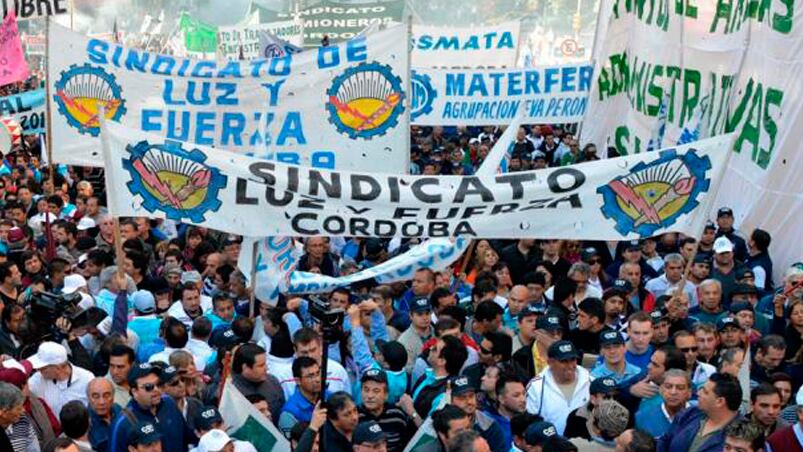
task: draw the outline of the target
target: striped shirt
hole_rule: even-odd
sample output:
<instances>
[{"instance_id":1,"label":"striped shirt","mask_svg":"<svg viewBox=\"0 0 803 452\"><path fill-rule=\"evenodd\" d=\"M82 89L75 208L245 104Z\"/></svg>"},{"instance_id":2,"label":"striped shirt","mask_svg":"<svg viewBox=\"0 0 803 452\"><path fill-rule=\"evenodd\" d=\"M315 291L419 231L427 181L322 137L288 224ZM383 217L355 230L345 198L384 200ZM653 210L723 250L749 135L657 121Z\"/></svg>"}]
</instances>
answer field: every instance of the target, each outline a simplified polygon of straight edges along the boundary
<instances>
[{"instance_id":1,"label":"striped shirt","mask_svg":"<svg viewBox=\"0 0 803 452\"><path fill-rule=\"evenodd\" d=\"M377 417L366 411L364 407L359 407L359 422L374 421L378 423L382 430L387 436L387 448L388 452L398 452L402 451L417 428L408 415L401 409L394 405L385 404L383 412Z\"/></svg>"}]
</instances>

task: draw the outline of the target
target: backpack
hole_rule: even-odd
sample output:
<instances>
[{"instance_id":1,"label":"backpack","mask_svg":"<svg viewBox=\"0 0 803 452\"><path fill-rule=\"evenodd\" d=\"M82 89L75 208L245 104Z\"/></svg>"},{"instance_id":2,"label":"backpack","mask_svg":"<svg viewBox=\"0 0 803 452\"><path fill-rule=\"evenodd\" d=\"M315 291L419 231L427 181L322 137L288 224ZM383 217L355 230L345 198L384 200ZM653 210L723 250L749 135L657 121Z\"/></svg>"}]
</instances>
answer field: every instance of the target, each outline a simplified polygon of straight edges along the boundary
<instances>
[{"instance_id":1,"label":"backpack","mask_svg":"<svg viewBox=\"0 0 803 452\"><path fill-rule=\"evenodd\" d=\"M428 416L432 408L433 403L437 397L445 393L449 378L444 378L424 387L419 392L417 397L414 401L414 407L419 416L424 419Z\"/></svg>"}]
</instances>

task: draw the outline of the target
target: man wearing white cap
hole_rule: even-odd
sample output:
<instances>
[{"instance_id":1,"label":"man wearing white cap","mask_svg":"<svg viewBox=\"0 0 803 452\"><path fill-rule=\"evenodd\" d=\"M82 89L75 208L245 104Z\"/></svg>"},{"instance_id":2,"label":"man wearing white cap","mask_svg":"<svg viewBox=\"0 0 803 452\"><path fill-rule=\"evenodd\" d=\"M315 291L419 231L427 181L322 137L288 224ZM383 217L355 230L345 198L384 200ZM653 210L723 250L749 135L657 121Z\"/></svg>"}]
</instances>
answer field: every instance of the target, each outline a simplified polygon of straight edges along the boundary
<instances>
[{"instance_id":1,"label":"man wearing white cap","mask_svg":"<svg viewBox=\"0 0 803 452\"><path fill-rule=\"evenodd\" d=\"M250 442L232 440L223 430L214 429L207 432L201 436L195 452L255 452L256 450Z\"/></svg>"},{"instance_id":2,"label":"man wearing white cap","mask_svg":"<svg viewBox=\"0 0 803 452\"><path fill-rule=\"evenodd\" d=\"M729 303L732 291L736 284L736 263L734 257L734 245L726 236L720 236L715 241L713 246L714 256L714 265L711 274L711 278L718 280L722 286L722 298L725 303Z\"/></svg>"},{"instance_id":3,"label":"man wearing white cap","mask_svg":"<svg viewBox=\"0 0 803 452\"><path fill-rule=\"evenodd\" d=\"M72 400L80 400L87 404L86 390L89 383L94 377L92 373L85 369L73 365L69 363L65 347L54 342L43 342L39 347L36 354L27 359L37 372L29 378L29 388L33 394L45 400L55 413L59 413L63 405Z\"/></svg>"}]
</instances>

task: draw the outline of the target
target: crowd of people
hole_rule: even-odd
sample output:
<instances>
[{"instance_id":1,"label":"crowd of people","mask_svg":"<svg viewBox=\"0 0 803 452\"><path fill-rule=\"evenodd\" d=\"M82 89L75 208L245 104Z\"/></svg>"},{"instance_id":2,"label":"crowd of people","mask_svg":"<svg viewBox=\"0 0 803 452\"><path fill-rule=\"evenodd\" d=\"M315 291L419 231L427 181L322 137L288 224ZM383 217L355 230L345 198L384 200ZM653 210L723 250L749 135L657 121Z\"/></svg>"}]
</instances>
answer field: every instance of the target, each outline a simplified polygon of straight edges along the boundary
<instances>
[{"instance_id":1,"label":"crowd of people","mask_svg":"<svg viewBox=\"0 0 803 452\"><path fill-rule=\"evenodd\" d=\"M243 238L168 220L110 217L106 210L102 169L42 166L39 136L27 136L0 156L0 451L197 452L257 450L252 444L233 436L218 408L223 388L230 383L299 451L592 451L718 451L801 450L803 446L803 263L775 271L769 251L772 236L764 230L738 231L731 208L721 207L698 239L674 233L619 243L546 239L474 240L465 255L446 270L418 269L411 281L389 284L364 281L322 295L332 309L343 311L342 327L322 332L309 296L280 296L278 303L253 298L246 276L237 266ZM412 128L412 174L469 174L476 170L502 132L494 128ZM294 241L302 253L297 269L338 277L380 264L416 244L413 240L311 237ZM574 164L599 158L595 145L580 146L569 127L538 125L520 128L509 164L510 171ZM0 88L3 95L35 88L39 80ZM115 236L119 234L124 254L115 253Z\"/></svg>"}]
</instances>

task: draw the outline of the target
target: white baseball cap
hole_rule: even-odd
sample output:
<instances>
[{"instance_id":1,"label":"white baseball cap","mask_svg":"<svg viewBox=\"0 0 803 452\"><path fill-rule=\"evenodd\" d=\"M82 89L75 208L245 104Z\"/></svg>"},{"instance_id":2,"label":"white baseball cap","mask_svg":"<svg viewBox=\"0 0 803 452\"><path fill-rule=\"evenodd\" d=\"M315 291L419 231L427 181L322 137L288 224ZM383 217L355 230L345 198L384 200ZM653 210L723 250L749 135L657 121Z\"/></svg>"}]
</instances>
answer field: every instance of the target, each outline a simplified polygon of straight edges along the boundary
<instances>
[{"instance_id":1,"label":"white baseball cap","mask_svg":"<svg viewBox=\"0 0 803 452\"><path fill-rule=\"evenodd\" d=\"M218 429L213 429L201 436L198 446L199 452L216 452L220 451L233 440L223 431Z\"/></svg>"},{"instance_id":2,"label":"white baseball cap","mask_svg":"<svg viewBox=\"0 0 803 452\"><path fill-rule=\"evenodd\" d=\"M54 342L43 342L39 346L36 354L28 358L29 361L33 368L37 370L43 367L51 365L59 365L68 362L67 352L64 346Z\"/></svg>"},{"instance_id":3,"label":"white baseball cap","mask_svg":"<svg viewBox=\"0 0 803 452\"><path fill-rule=\"evenodd\" d=\"M70 274L64 278L64 286L61 292L68 295L77 291L78 289L87 287L87 281L82 275L78 274Z\"/></svg>"},{"instance_id":4,"label":"white baseball cap","mask_svg":"<svg viewBox=\"0 0 803 452\"><path fill-rule=\"evenodd\" d=\"M717 254L729 252L733 252L734 246L732 242L725 236L721 236L714 241L713 248L714 252Z\"/></svg>"},{"instance_id":5,"label":"white baseball cap","mask_svg":"<svg viewBox=\"0 0 803 452\"><path fill-rule=\"evenodd\" d=\"M88 217L82 217L77 224L77 229L80 231L84 231L95 227L96 225L95 221L92 218Z\"/></svg>"}]
</instances>

